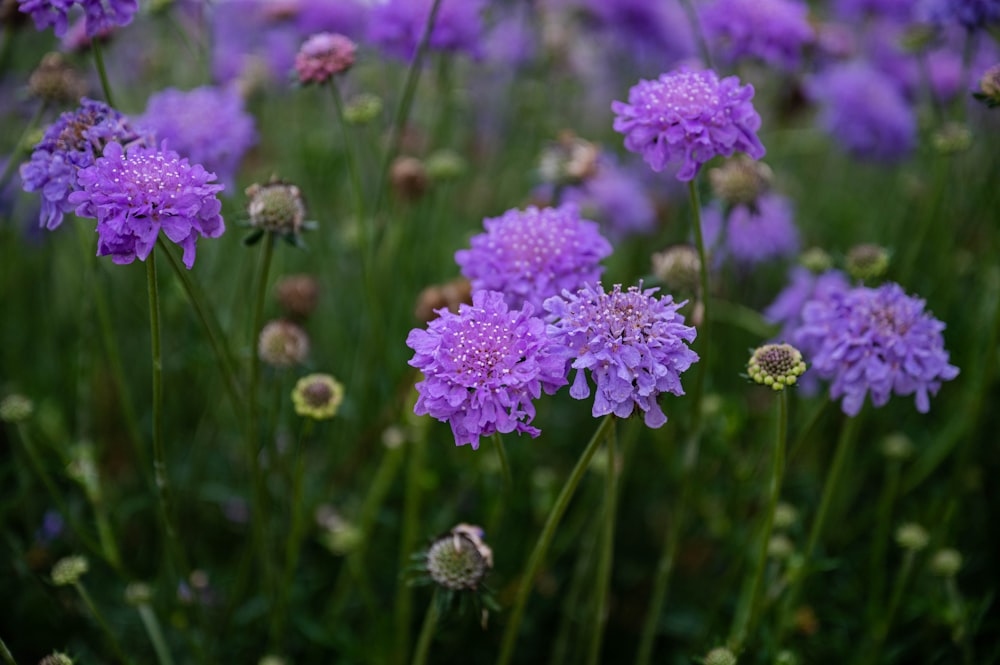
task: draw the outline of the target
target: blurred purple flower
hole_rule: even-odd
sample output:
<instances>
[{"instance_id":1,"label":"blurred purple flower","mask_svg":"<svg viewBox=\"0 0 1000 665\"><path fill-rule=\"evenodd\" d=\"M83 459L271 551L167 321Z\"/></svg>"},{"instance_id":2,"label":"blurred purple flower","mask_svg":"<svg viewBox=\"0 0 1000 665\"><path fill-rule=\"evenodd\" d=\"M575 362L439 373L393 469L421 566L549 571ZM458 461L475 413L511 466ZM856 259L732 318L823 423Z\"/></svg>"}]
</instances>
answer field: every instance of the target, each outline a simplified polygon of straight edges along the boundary
<instances>
[{"instance_id":1,"label":"blurred purple flower","mask_svg":"<svg viewBox=\"0 0 1000 665\"><path fill-rule=\"evenodd\" d=\"M299 81L304 84L313 83L319 84L329 80L336 74L346 72L354 63L357 45L349 38L341 34L324 32L311 35L303 44L298 53L295 60L295 68Z\"/></svg>"},{"instance_id":2,"label":"blurred purple flower","mask_svg":"<svg viewBox=\"0 0 1000 665\"><path fill-rule=\"evenodd\" d=\"M528 303L519 311L510 311L501 293L490 291L475 291L472 305L461 304L457 315L442 307L426 329L413 329L405 342L415 353L409 364L423 371L424 379L415 385L419 395L413 412L419 415L428 414L451 425L456 445L470 444L478 450L479 437L515 431L536 437L541 431L529 425L535 416L533 400L539 398L543 389L549 395L567 383L565 367L566 361L559 346L547 337L543 320L533 315L534 308Z\"/></svg>"},{"instance_id":3,"label":"blurred purple flower","mask_svg":"<svg viewBox=\"0 0 1000 665\"><path fill-rule=\"evenodd\" d=\"M155 133L157 141L165 141L172 150L215 173L227 188L232 188L243 156L257 141L254 119L245 109L243 99L233 87L204 86L187 91L168 88L149 96L145 113L134 121L136 125Z\"/></svg>"},{"instance_id":4,"label":"blurred purple flower","mask_svg":"<svg viewBox=\"0 0 1000 665\"><path fill-rule=\"evenodd\" d=\"M545 301L545 309L550 312L552 321L547 328L548 336L565 347L577 372L570 390L571 397L585 400L591 393L584 371L589 369L596 385L592 416L597 417L611 413L623 418L630 416L636 407L643 411L646 426L658 429L667 419L657 400L661 392L684 395L680 377L699 357L687 345L696 338L695 328L684 325L684 317L676 311L685 303L675 303L670 295L654 298L655 288L643 290L641 285L622 292L620 283L608 294L599 282L596 286L587 285L573 293L566 291Z\"/></svg>"},{"instance_id":5,"label":"blurred purple flower","mask_svg":"<svg viewBox=\"0 0 1000 665\"><path fill-rule=\"evenodd\" d=\"M368 29L368 39L388 55L409 61L414 57L431 11L433 0L390 0L372 9ZM441 0L429 40L428 49L467 54L477 59L482 56L482 39L483 27L481 13L485 6L485 0Z\"/></svg>"},{"instance_id":6,"label":"blurred purple flower","mask_svg":"<svg viewBox=\"0 0 1000 665\"><path fill-rule=\"evenodd\" d=\"M77 179L79 170L91 166L109 143L119 142L128 145L134 143L149 143L149 138L137 132L125 116L101 102L83 98L78 110L63 113L44 133L41 141L34 147L30 160L20 166L20 172L24 190L28 192L40 191L42 197L41 224L48 229L55 229L62 223L64 215L75 208L68 200L69 195L78 189Z\"/></svg>"},{"instance_id":7,"label":"blurred purple flower","mask_svg":"<svg viewBox=\"0 0 1000 665\"><path fill-rule=\"evenodd\" d=\"M64 35L68 27L68 14L71 8L77 4L77 0L19 0L19 10L24 13L30 14L35 23L36 29L40 31L44 30L50 26L54 28L54 34L60 37Z\"/></svg>"},{"instance_id":8,"label":"blurred purple flower","mask_svg":"<svg viewBox=\"0 0 1000 665\"><path fill-rule=\"evenodd\" d=\"M612 109L616 116L613 126L615 130L625 135L625 147L632 152L640 153L654 171L662 171L671 161L680 161L684 164L676 177L682 181L691 181L702 164L719 155L730 156L739 150L758 160L766 153L756 134L762 120L751 103L754 92L752 85L741 86L737 77L733 76L720 80L713 70L695 71L683 68L663 75L654 81L642 80L629 90L629 102L612 101Z\"/></svg>"},{"instance_id":9,"label":"blurred purple flower","mask_svg":"<svg viewBox=\"0 0 1000 665\"><path fill-rule=\"evenodd\" d=\"M833 138L849 152L860 158L890 163L903 158L913 149L916 142L916 121L914 112L903 95L898 84L865 62L854 61L830 66L807 81L807 94L820 105L818 121Z\"/></svg>"},{"instance_id":10,"label":"blurred purple flower","mask_svg":"<svg viewBox=\"0 0 1000 665\"><path fill-rule=\"evenodd\" d=\"M543 300L566 289L576 289L589 281L596 281L603 271L600 261L611 254L612 246L599 232L596 222L580 218L578 208L571 203L555 208L538 208L530 206L524 210L510 209L500 217L484 219L485 233L474 236L470 241L471 249L456 251L455 258L463 275L471 281L474 290L485 289L502 292L509 306L518 307L527 302L540 311Z\"/></svg>"},{"instance_id":11,"label":"blurred purple flower","mask_svg":"<svg viewBox=\"0 0 1000 665\"><path fill-rule=\"evenodd\" d=\"M228 0L213 4L211 14L212 38L212 71L217 82L226 83L250 73L263 72L272 79L279 81L287 80L303 37L295 23L297 5L271 0Z\"/></svg>"},{"instance_id":12,"label":"blurred purple flower","mask_svg":"<svg viewBox=\"0 0 1000 665\"><path fill-rule=\"evenodd\" d=\"M539 46L539 37L532 23L532 18L529 14L530 9L522 9L509 12L498 20L489 31L484 42L484 48L485 56L489 61L508 66L518 66L531 61L536 56Z\"/></svg>"},{"instance_id":13,"label":"blurred purple flower","mask_svg":"<svg viewBox=\"0 0 1000 665\"><path fill-rule=\"evenodd\" d=\"M647 55L659 62L675 62L692 55L696 50L689 23L680 4L673 2L651 2L647 0L583 0L601 31L610 34L615 40L638 56Z\"/></svg>"},{"instance_id":14,"label":"blurred purple flower","mask_svg":"<svg viewBox=\"0 0 1000 665\"><path fill-rule=\"evenodd\" d=\"M822 378L832 380L830 394L832 399L843 398L841 409L849 416L857 416L869 392L876 408L886 404L891 394L914 395L918 412L925 413L930 409L930 396L936 394L942 382L955 378L960 370L950 364L942 335L945 325L924 310L925 302L919 298L908 296L898 284L888 283L877 288L857 287L845 292L834 293L828 299L811 301L803 309L803 324L795 336L795 343L809 349L813 367Z\"/></svg>"},{"instance_id":15,"label":"blurred purple flower","mask_svg":"<svg viewBox=\"0 0 1000 665\"><path fill-rule=\"evenodd\" d=\"M578 186L567 188L563 195L563 201L577 204L582 210L591 211L611 238L619 238L632 234L648 233L654 229L656 221L656 212L642 180L629 169L620 166L612 156L604 154L599 159L596 173Z\"/></svg>"},{"instance_id":16,"label":"blurred purple flower","mask_svg":"<svg viewBox=\"0 0 1000 665\"><path fill-rule=\"evenodd\" d=\"M301 35L309 35L318 32L330 32L339 33L355 39L363 37L370 11L368 2L364 0L300 0L295 20L298 29Z\"/></svg>"},{"instance_id":17,"label":"blurred purple flower","mask_svg":"<svg viewBox=\"0 0 1000 665\"><path fill-rule=\"evenodd\" d=\"M61 535L64 531L65 523L63 518L58 511L51 509L46 511L43 517L42 523L36 531L35 536L36 541L44 545L51 543Z\"/></svg>"},{"instance_id":18,"label":"blurred purple flower","mask_svg":"<svg viewBox=\"0 0 1000 665\"><path fill-rule=\"evenodd\" d=\"M803 48L814 40L815 33L808 20L809 6L795 0L716 0L703 8L700 13L706 36L726 61L731 63L747 57L759 59L765 63L786 70L795 70L800 64Z\"/></svg>"},{"instance_id":19,"label":"blurred purple flower","mask_svg":"<svg viewBox=\"0 0 1000 665\"><path fill-rule=\"evenodd\" d=\"M94 37L116 27L122 27L130 24L138 8L138 0L18 0L20 11L31 15L38 30L43 30L50 26L54 28L54 35L61 37L66 33L68 26L68 14L75 5L81 7L84 13L86 25L86 33L88 37Z\"/></svg>"},{"instance_id":20,"label":"blurred purple flower","mask_svg":"<svg viewBox=\"0 0 1000 665\"><path fill-rule=\"evenodd\" d=\"M842 18L856 20L870 17L894 19L907 22L912 16L916 4L916 0L834 0L833 5L834 12Z\"/></svg>"},{"instance_id":21,"label":"blurred purple flower","mask_svg":"<svg viewBox=\"0 0 1000 665\"><path fill-rule=\"evenodd\" d=\"M845 292L851 288L850 282L847 276L839 270L833 269L817 274L802 266L794 266L790 272L789 283L763 312L764 317L769 323L780 324L782 327L777 339L782 342L793 340L796 332L802 324L802 314L805 304L812 300L825 301L834 293ZM811 349L801 349L807 356L811 356Z\"/></svg>"},{"instance_id":22,"label":"blurred purple flower","mask_svg":"<svg viewBox=\"0 0 1000 665\"><path fill-rule=\"evenodd\" d=\"M80 189L69 195L69 202L74 205L78 216L97 219L98 256L110 255L116 264L130 264L137 258L144 261L153 249L160 231L183 248L183 261L188 269L194 266L196 236L217 237L226 229L220 213L221 203L216 195L224 186L212 183L216 176L199 164L191 164L174 151L137 146L125 152L119 143L109 143L93 165L81 170L78 177Z\"/></svg>"},{"instance_id":23,"label":"blurred purple flower","mask_svg":"<svg viewBox=\"0 0 1000 665\"><path fill-rule=\"evenodd\" d=\"M921 6L921 19L937 23L946 23L955 22L960 24L968 30L981 29L989 25L1000 22L1000 0L924 0Z\"/></svg>"},{"instance_id":24,"label":"blurred purple flower","mask_svg":"<svg viewBox=\"0 0 1000 665\"><path fill-rule=\"evenodd\" d=\"M770 193L759 197L754 206L738 205L731 208L725 217L721 206L717 201L705 207L702 218L704 238L707 246L713 249L713 258L717 264L729 257L738 263L749 266L793 254L799 249L799 235L794 220L794 213L790 200L778 194Z\"/></svg>"}]
</instances>

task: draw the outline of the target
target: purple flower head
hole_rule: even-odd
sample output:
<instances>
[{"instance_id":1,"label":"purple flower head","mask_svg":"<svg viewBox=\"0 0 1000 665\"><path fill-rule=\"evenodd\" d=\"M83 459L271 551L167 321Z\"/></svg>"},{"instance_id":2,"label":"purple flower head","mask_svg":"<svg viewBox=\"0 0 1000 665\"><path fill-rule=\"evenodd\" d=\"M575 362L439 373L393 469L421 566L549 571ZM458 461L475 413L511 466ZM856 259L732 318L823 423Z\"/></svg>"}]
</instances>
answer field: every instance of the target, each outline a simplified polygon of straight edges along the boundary
<instances>
[{"instance_id":1,"label":"purple flower head","mask_svg":"<svg viewBox=\"0 0 1000 665\"><path fill-rule=\"evenodd\" d=\"M835 0L833 4L835 13L840 17L851 20L864 19L869 17L884 18L902 21L907 21L911 18L916 4L915 0Z\"/></svg>"},{"instance_id":2,"label":"purple flower head","mask_svg":"<svg viewBox=\"0 0 1000 665\"><path fill-rule=\"evenodd\" d=\"M363 36L369 13L368 0L299 0L296 24L299 31L304 37L319 32L330 32L343 34L349 37L357 39Z\"/></svg>"},{"instance_id":3,"label":"purple flower head","mask_svg":"<svg viewBox=\"0 0 1000 665\"><path fill-rule=\"evenodd\" d=\"M432 8L433 0L390 0L374 8L370 17L368 38L386 54L410 61L415 55ZM476 58L482 57L482 38L483 28L481 14L485 5L484 0L441 0L430 37L428 47L433 50L464 53Z\"/></svg>"},{"instance_id":4,"label":"purple flower head","mask_svg":"<svg viewBox=\"0 0 1000 665\"><path fill-rule=\"evenodd\" d=\"M83 98L78 110L63 113L44 133L42 139L34 148L30 160L20 166L20 173L24 189L29 192L40 191L42 198L40 223L50 230L58 227L62 222L65 213L71 212L75 207L68 200L69 195L78 189L77 179L79 170L91 166L107 144L117 142L125 144L148 143L149 139L135 130L127 118L104 103Z\"/></svg>"},{"instance_id":5,"label":"purple flower head","mask_svg":"<svg viewBox=\"0 0 1000 665\"><path fill-rule=\"evenodd\" d=\"M678 61L695 54L695 43L690 30L690 25L680 4L671 2L651 2L647 0L585 0L584 4L600 28L628 50L639 56L649 56L660 63ZM603 41L608 38L601 35Z\"/></svg>"},{"instance_id":6,"label":"purple flower head","mask_svg":"<svg viewBox=\"0 0 1000 665\"><path fill-rule=\"evenodd\" d=\"M768 322L782 325L778 340L791 340L795 338L795 334L802 324L802 312L806 303L813 300L824 301L830 298L832 294L846 292L851 286L847 276L839 270L831 269L817 275L806 267L796 265L790 272L789 283L763 312L764 317ZM812 355L811 349L801 349L808 357Z\"/></svg>"},{"instance_id":7,"label":"purple flower head","mask_svg":"<svg viewBox=\"0 0 1000 665\"><path fill-rule=\"evenodd\" d=\"M753 205L742 204L732 207L725 219L722 207L716 201L705 208L702 221L706 243L713 248L713 256L718 264L728 256L741 265L751 266L777 258L786 257L795 253L799 247L799 236L794 220L794 212L790 201L785 197L771 192L760 196Z\"/></svg>"},{"instance_id":8,"label":"purple flower head","mask_svg":"<svg viewBox=\"0 0 1000 665\"><path fill-rule=\"evenodd\" d=\"M69 202L74 205L78 216L97 219L98 255L110 255L116 264L130 264L136 259L145 260L152 250L161 229L168 238L182 247L184 264L190 269L194 265L196 236L218 237L225 229L221 214L221 203L216 195L224 186L212 182L217 177L199 164L191 164L174 151L137 146L126 152L119 143L109 143L93 165L81 170L78 176L80 189L69 195Z\"/></svg>"},{"instance_id":9,"label":"purple flower head","mask_svg":"<svg viewBox=\"0 0 1000 665\"><path fill-rule=\"evenodd\" d=\"M129 24L138 10L138 0L79 0L84 9L86 20L86 30L87 36L92 38L118 27L123 27Z\"/></svg>"},{"instance_id":10,"label":"purple flower head","mask_svg":"<svg viewBox=\"0 0 1000 665\"><path fill-rule=\"evenodd\" d=\"M714 70L696 71L683 68L660 76L656 81L642 80L630 89L628 104L613 100L612 109L616 116L613 126L615 130L625 135L625 147L632 152L640 153L654 171L660 172L672 161L684 162L676 177L683 182L692 180L702 164L719 155L730 156L739 150L758 160L766 153L755 132L762 122L750 101L755 91L751 85L741 86L736 76L719 79Z\"/></svg>"},{"instance_id":11,"label":"purple flower head","mask_svg":"<svg viewBox=\"0 0 1000 665\"><path fill-rule=\"evenodd\" d=\"M593 221L581 219L576 205L566 204L557 208L538 208L530 206L524 210L510 209L498 218L484 218L485 233L474 236L470 241L471 249L456 251L455 258L463 275L471 281L474 290L485 289L503 292L508 304L515 308L528 301L539 311L545 299L566 289L575 289L590 281L596 281L603 271L600 261L611 254L612 246L599 232L598 225Z\"/></svg>"},{"instance_id":12,"label":"purple flower head","mask_svg":"<svg viewBox=\"0 0 1000 665\"><path fill-rule=\"evenodd\" d=\"M675 303L670 295L654 298L655 288L643 290L641 284L623 292L619 283L608 294L599 282L595 287L588 284L574 293L566 291L545 301L545 309L551 313L553 322L547 326L548 335L566 348L576 374L570 392L575 399L585 399L591 394L584 370L589 370L596 384L596 394L591 414L596 417L612 413L623 418L631 415L636 406L642 411L647 426L658 429L667 419L657 400L660 393L684 394L679 376L699 358L687 345L696 337L695 328L684 325L684 318L677 310L686 303Z\"/></svg>"},{"instance_id":13,"label":"purple flower head","mask_svg":"<svg viewBox=\"0 0 1000 665\"><path fill-rule=\"evenodd\" d=\"M856 157L883 162L891 162L904 158L914 147L916 140L916 121L914 113L896 82L864 62L858 61L831 66L808 81L807 94L820 105L819 122L836 140Z\"/></svg>"},{"instance_id":14,"label":"purple flower head","mask_svg":"<svg viewBox=\"0 0 1000 665\"><path fill-rule=\"evenodd\" d=\"M73 6L77 4L77 0L19 0L19 10L23 13L30 14L35 23L37 30L42 31L51 26L54 30L54 34L60 37L64 35L68 27L68 13Z\"/></svg>"},{"instance_id":15,"label":"purple flower head","mask_svg":"<svg viewBox=\"0 0 1000 665\"><path fill-rule=\"evenodd\" d=\"M815 33L808 19L809 6L795 0L716 0L701 11L701 16L707 38L716 45L716 50L729 62L735 62L742 58L756 58L767 64L786 70L794 70L799 66L803 48L814 40Z\"/></svg>"},{"instance_id":16,"label":"purple flower head","mask_svg":"<svg viewBox=\"0 0 1000 665\"><path fill-rule=\"evenodd\" d=\"M217 174L228 189L232 187L243 156L257 141L254 119L245 109L243 99L234 88L204 86L187 91L169 88L149 96L145 114L136 120L136 124L155 133L157 140L166 141L170 148L183 156Z\"/></svg>"},{"instance_id":17,"label":"purple flower head","mask_svg":"<svg viewBox=\"0 0 1000 665\"><path fill-rule=\"evenodd\" d=\"M286 80L302 40L302 36L293 21L296 7L287 3L273 0L228 0L213 4L211 15L212 37L212 71L216 81L226 83L243 76L254 78L267 77L274 80Z\"/></svg>"},{"instance_id":18,"label":"purple flower head","mask_svg":"<svg viewBox=\"0 0 1000 665\"><path fill-rule=\"evenodd\" d=\"M869 391L875 407L882 407L892 394L906 395L915 394L917 410L925 414L930 408L929 397L937 392L942 382L955 378L960 370L949 364L942 334L945 325L924 311L924 300L906 294L898 284L888 283L877 288L859 287L835 294L824 300L811 301L803 308L803 324L794 337L809 349L813 367L822 378L832 380L830 394L832 399L843 398L841 409L850 417L858 414Z\"/></svg>"},{"instance_id":19,"label":"purple flower head","mask_svg":"<svg viewBox=\"0 0 1000 665\"><path fill-rule=\"evenodd\" d=\"M921 6L920 18L937 23L946 23L955 22L960 24L968 30L982 29L986 26L1000 22L1000 0L926 0Z\"/></svg>"},{"instance_id":20,"label":"purple flower head","mask_svg":"<svg viewBox=\"0 0 1000 665\"><path fill-rule=\"evenodd\" d=\"M566 360L558 346L546 336L544 321L532 315L535 309L528 303L519 311L510 310L499 292L475 291L472 305L461 304L457 314L443 307L425 329L413 329L405 342L415 353L409 364L423 371L424 379L415 385L419 395L413 412L419 415L428 414L451 425L456 445L470 444L477 450L480 436L517 431L536 436L541 432L530 425L535 415L533 400L539 398L542 390L550 395L567 383L565 368Z\"/></svg>"},{"instance_id":21,"label":"purple flower head","mask_svg":"<svg viewBox=\"0 0 1000 665\"><path fill-rule=\"evenodd\" d=\"M300 82L304 84L313 83L323 83L330 79L336 74L345 72L353 65L355 58L356 44L349 38L341 34L324 32L312 35L305 41L296 57L295 64L295 69Z\"/></svg>"}]
</instances>

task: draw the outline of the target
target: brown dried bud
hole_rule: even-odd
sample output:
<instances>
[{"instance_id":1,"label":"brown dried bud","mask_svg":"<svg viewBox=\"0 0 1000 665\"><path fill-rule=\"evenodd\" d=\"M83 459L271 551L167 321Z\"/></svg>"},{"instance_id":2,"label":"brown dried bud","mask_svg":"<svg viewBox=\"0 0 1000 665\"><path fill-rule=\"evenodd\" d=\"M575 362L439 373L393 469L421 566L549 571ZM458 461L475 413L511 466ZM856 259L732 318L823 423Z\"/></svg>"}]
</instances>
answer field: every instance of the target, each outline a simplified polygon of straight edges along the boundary
<instances>
[{"instance_id":1,"label":"brown dried bud","mask_svg":"<svg viewBox=\"0 0 1000 665\"><path fill-rule=\"evenodd\" d=\"M426 190L428 183L428 177L423 163L415 157L401 156L396 158L391 167L390 174L391 183L396 194L405 200L412 201L421 197Z\"/></svg>"},{"instance_id":2,"label":"brown dried bud","mask_svg":"<svg viewBox=\"0 0 1000 665\"><path fill-rule=\"evenodd\" d=\"M319 297L319 285L316 278L307 274L295 274L284 277L275 285L275 296L280 306L292 319L305 319L316 309Z\"/></svg>"},{"instance_id":3,"label":"brown dried bud","mask_svg":"<svg viewBox=\"0 0 1000 665\"><path fill-rule=\"evenodd\" d=\"M769 190L773 177L773 172L766 164L756 161L744 154L739 154L729 159L720 167L709 170L709 181L716 196L730 205L752 204L764 193Z\"/></svg>"},{"instance_id":4,"label":"brown dried bud","mask_svg":"<svg viewBox=\"0 0 1000 665\"><path fill-rule=\"evenodd\" d=\"M446 308L453 312L457 312L461 303L471 304L471 295L472 289L471 284L466 278L458 278L441 285L433 285L424 289L418 297L415 316L420 322L428 322L437 317L435 310Z\"/></svg>"},{"instance_id":5,"label":"brown dried bud","mask_svg":"<svg viewBox=\"0 0 1000 665\"><path fill-rule=\"evenodd\" d=\"M28 86L30 93L47 104L60 105L71 102L76 103L87 91L86 84L75 69L70 65L60 53L52 52L45 55L39 65L29 77Z\"/></svg>"},{"instance_id":6,"label":"brown dried bud","mask_svg":"<svg viewBox=\"0 0 1000 665\"><path fill-rule=\"evenodd\" d=\"M259 334L258 351L261 360L274 367L284 368L299 364L305 360L309 350L309 339L305 331L293 322L285 320L275 320L266 324Z\"/></svg>"}]
</instances>

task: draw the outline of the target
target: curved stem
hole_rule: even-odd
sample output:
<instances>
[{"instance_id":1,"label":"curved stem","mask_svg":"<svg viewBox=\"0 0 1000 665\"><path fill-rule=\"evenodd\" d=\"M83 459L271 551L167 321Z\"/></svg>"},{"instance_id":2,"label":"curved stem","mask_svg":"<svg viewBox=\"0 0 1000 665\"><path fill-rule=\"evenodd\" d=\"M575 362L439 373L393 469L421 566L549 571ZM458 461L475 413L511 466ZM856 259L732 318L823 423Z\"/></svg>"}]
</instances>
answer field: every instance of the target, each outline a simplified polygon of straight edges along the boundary
<instances>
[{"instance_id":1,"label":"curved stem","mask_svg":"<svg viewBox=\"0 0 1000 665\"><path fill-rule=\"evenodd\" d=\"M2 173L0 173L0 192L4 188L18 163L20 154L24 149L24 143L27 138L32 132L41 119L44 113L47 108L47 104L41 103L22 132L9 156Z\"/></svg>"},{"instance_id":2,"label":"curved stem","mask_svg":"<svg viewBox=\"0 0 1000 665\"><path fill-rule=\"evenodd\" d=\"M404 570L416 545L422 494L420 478L423 473L426 445L425 436L419 436L410 446L404 494L403 521L400 548L399 570ZM397 587L394 617L396 632L396 663L406 663L411 632L410 627L412 616L412 589L400 575Z\"/></svg>"},{"instance_id":3,"label":"curved stem","mask_svg":"<svg viewBox=\"0 0 1000 665\"><path fill-rule=\"evenodd\" d=\"M593 457L614 421L614 414L608 414L601 422L568 478L549 513L546 523L533 549L524 573L521 578L515 602L511 610L510 619L505 629L500 654L496 664L503 665L510 663L526 604L538 572L559 523Z\"/></svg>"},{"instance_id":4,"label":"curved stem","mask_svg":"<svg viewBox=\"0 0 1000 665\"><path fill-rule=\"evenodd\" d=\"M137 609L146 632L153 646L159 665L175 665L165 639L158 619L153 609L149 604L143 603L138 606Z\"/></svg>"},{"instance_id":5,"label":"curved stem","mask_svg":"<svg viewBox=\"0 0 1000 665\"><path fill-rule=\"evenodd\" d=\"M616 434L613 424L606 438L607 459L605 497L604 504L604 519L596 577L597 586L594 613L589 652L587 661L588 665L595 665L599 662L604 632L608 614L608 602L614 547L615 523L618 491L617 484L618 476L616 454Z\"/></svg>"},{"instance_id":6,"label":"curved stem","mask_svg":"<svg viewBox=\"0 0 1000 665\"><path fill-rule=\"evenodd\" d=\"M104 96L108 105L113 108L117 108L114 102L104 62L103 54L99 38L95 37L91 39L91 46L94 56L96 68L98 72Z\"/></svg>"},{"instance_id":7,"label":"curved stem","mask_svg":"<svg viewBox=\"0 0 1000 665\"><path fill-rule=\"evenodd\" d=\"M6 665L17 665L17 664L12 654L1 638L0 641L0 656L2 656L3 660ZM9 24L7 27L9 28Z\"/></svg>"},{"instance_id":8,"label":"curved stem","mask_svg":"<svg viewBox=\"0 0 1000 665\"><path fill-rule=\"evenodd\" d=\"M438 593L436 589L428 607L415 650L412 665L426 665L429 649L439 618L438 599Z\"/></svg>"},{"instance_id":9,"label":"curved stem","mask_svg":"<svg viewBox=\"0 0 1000 665\"><path fill-rule=\"evenodd\" d=\"M97 622L107 641L119 662L130 665L134 662L127 655L118 639L106 621L103 615L95 604L84 586L81 582L77 581L73 585L83 601Z\"/></svg>"}]
</instances>

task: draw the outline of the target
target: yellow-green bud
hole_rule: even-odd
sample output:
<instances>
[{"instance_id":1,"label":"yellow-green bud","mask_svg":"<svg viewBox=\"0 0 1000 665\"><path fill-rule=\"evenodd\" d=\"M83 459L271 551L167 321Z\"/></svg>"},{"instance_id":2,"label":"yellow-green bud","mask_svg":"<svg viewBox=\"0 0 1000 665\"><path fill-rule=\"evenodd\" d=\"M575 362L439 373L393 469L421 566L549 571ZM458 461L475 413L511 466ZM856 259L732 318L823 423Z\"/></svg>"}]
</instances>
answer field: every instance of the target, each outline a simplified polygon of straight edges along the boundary
<instances>
[{"instance_id":1,"label":"yellow-green bud","mask_svg":"<svg viewBox=\"0 0 1000 665\"><path fill-rule=\"evenodd\" d=\"M705 657L703 661L704 665L736 665L737 659L733 652L724 647L718 647L711 650Z\"/></svg>"},{"instance_id":2,"label":"yellow-green bud","mask_svg":"<svg viewBox=\"0 0 1000 665\"><path fill-rule=\"evenodd\" d=\"M788 558L795 550L794 545L788 537L780 533L772 536L768 543L767 553L770 558L782 560Z\"/></svg>"},{"instance_id":3,"label":"yellow-green bud","mask_svg":"<svg viewBox=\"0 0 1000 665\"><path fill-rule=\"evenodd\" d=\"M50 574L54 584L58 586L63 586L76 584L83 575L89 571L89 565L87 559L82 556L70 556L59 560L53 567Z\"/></svg>"},{"instance_id":4,"label":"yellow-green bud","mask_svg":"<svg viewBox=\"0 0 1000 665\"><path fill-rule=\"evenodd\" d=\"M944 125L933 133L931 138L933 146L938 153L943 154L954 154L963 152L967 150L972 146L973 140L973 136L971 130L965 124L954 122L949 122Z\"/></svg>"},{"instance_id":5,"label":"yellow-green bud","mask_svg":"<svg viewBox=\"0 0 1000 665\"><path fill-rule=\"evenodd\" d=\"M830 255L823 249L817 247L813 247L806 250L800 255L799 260L800 264L814 273L823 273L833 267L833 261Z\"/></svg>"},{"instance_id":6,"label":"yellow-green bud","mask_svg":"<svg viewBox=\"0 0 1000 665\"><path fill-rule=\"evenodd\" d=\"M51 654L46 656L40 660L38 665L73 665L73 662L71 658L65 654L58 652L54 652Z\"/></svg>"},{"instance_id":7,"label":"yellow-green bud","mask_svg":"<svg viewBox=\"0 0 1000 665\"><path fill-rule=\"evenodd\" d=\"M932 557L929 565L932 573L941 577L954 577L961 568L963 562L961 554L956 550L952 548L945 548L937 551Z\"/></svg>"},{"instance_id":8,"label":"yellow-green bud","mask_svg":"<svg viewBox=\"0 0 1000 665\"><path fill-rule=\"evenodd\" d=\"M796 508L790 504L784 502L780 502L776 505L773 520L773 525L775 529L782 529L789 528L797 522L798 518L798 512Z\"/></svg>"},{"instance_id":9,"label":"yellow-green bud","mask_svg":"<svg viewBox=\"0 0 1000 665\"><path fill-rule=\"evenodd\" d=\"M293 390L292 397L296 414L318 420L328 419L335 416L343 399L344 393L344 386L328 374L311 374L300 379Z\"/></svg>"},{"instance_id":10,"label":"yellow-green bud","mask_svg":"<svg viewBox=\"0 0 1000 665\"><path fill-rule=\"evenodd\" d=\"M903 461L907 459L912 455L913 449L913 445L909 438L904 434L900 433L894 433L889 435L882 441L881 448L882 453L887 459L894 460Z\"/></svg>"},{"instance_id":11,"label":"yellow-green bud","mask_svg":"<svg viewBox=\"0 0 1000 665\"><path fill-rule=\"evenodd\" d=\"M759 384L768 386L777 391L783 389L787 386L794 385L801 374L805 372L806 366L801 353L794 347L788 344L767 344L755 350L748 364L747 373L752 380Z\"/></svg>"},{"instance_id":12,"label":"yellow-green bud","mask_svg":"<svg viewBox=\"0 0 1000 665\"><path fill-rule=\"evenodd\" d=\"M849 251L846 258L846 268L851 277L864 281L875 279L884 276L889 267L890 259L888 251L884 248L874 244L866 243L852 247Z\"/></svg>"},{"instance_id":13,"label":"yellow-green bud","mask_svg":"<svg viewBox=\"0 0 1000 665\"><path fill-rule=\"evenodd\" d=\"M458 177L464 174L468 168L465 159L455 151L446 149L436 151L427 157L425 166L429 177L433 180L450 180Z\"/></svg>"},{"instance_id":14,"label":"yellow-green bud","mask_svg":"<svg viewBox=\"0 0 1000 665\"><path fill-rule=\"evenodd\" d=\"M0 421L16 423L25 421L31 417L34 411L34 405L32 401L23 395L16 394L12 394L0 401Z\"/></svg>"},{"instance_id":15,"label":"yellow-green bud","mask_svg":"<svg viewBox=\"0 0 1000 665\"><path fill-rule=\"evenodd\" d=\"M769 190L773 179L773 173L770 167L743 154L739 154L727 160L721 167L710 169L708 175L710 184L717 198L731 205L746 205L755 203L762 194Z\"/></svg>"},{"instance_id":16,"label":"yellow-green bud","mask_svg":"<svg viewBox=\"0 0 1000 665\"><path fill-rule=\"evenodd\" d=\"M383 109L383 103L380 97L369 93L360 93L352 98L347 104L344 110L344 117L346 123L360 125L369 123L381 116Z\"/></svg>"},{"instance_id":17,"label":"yellow-green bud","mask_svg":"<svg viewBox=\"0 0 1000 665\"><path fill-rule=\"evenodd\" d=\"M896 542L901 547L913 551L918 551L925 548L929 542L929 535L926 530L920 525L916 523L907 523L900 526L895 533Z\"/></svg>"}]
</instances>

